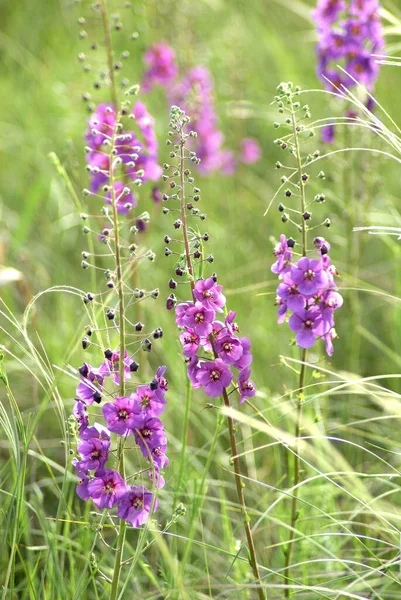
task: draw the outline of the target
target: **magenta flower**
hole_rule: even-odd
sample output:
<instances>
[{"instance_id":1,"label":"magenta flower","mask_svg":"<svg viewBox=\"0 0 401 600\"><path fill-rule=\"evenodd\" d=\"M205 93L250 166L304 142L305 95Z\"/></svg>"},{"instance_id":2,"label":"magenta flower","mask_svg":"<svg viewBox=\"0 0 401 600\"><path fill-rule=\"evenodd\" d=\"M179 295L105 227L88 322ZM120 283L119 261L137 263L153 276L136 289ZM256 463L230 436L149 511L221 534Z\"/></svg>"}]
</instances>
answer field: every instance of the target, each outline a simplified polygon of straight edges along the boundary
<instances>
[{"instance_id":1,"label":"magenta flower","mask_svg":"<svg viewBox=\"0 0 401 600\"><path fill-rule=\"evenodd\" d=\"M292 331L296 333L296 343L302 348L306 349L312 347L318 337L322 337L328 331L329 327L323 320L321 312L318 307L313 307L307 310L304 310L292 315L289 320L289 325Z\"/></svg>"},{"instance_id":2,"label":"magenta flower","mask_svg":"<svg viewBox=\"0 0 401 600\"><path fill-rule=\"evenodd\" d=\"M223 362L229 365L233 365L239 361L243 354L243 347L240 340L238 338L228 335L224 335L217 338L215 346L216 351Z\"/></svg>"},{"instance_id":3,"label":"magenta flower","mask_svg":"<svg viewBox=\"0 0 401 600\"><path fill-rule=\"evenodd\" d=\"M172 83L178 73L178 68L175 62L175 51L164 42L158 42L148 48L143 58L144 62L149 66L143 77L142 90L146 92L150 91L154 85L166 86Z\"/></svg>"},{"instance_id":4,"label":"magenta flower","mask_svg":"<svg viewBox=\"0 0 401 600\"><path fill-rule=\"evenodd\" d=\"M103 144L105 140L109 140L113 135L116 119L115 113L113 105L107 104L100 104L92 114L88 122L88 129L86 135L86 139L92 150L99 148Z\"/></svg>"},{"instance_id":5,"label":"magenta flower","mask_svg":"<svg viewBox=\"0 0 401 600\"><path fill-rule=\"evenodd\" d=\"M166 401L163 396L159 397L156 393L156 390L152 390L150 386L144 385L139 387L135 393L131 395L134 405L134 410L136 414L158 416L163 412Z\"/></svg>"},{"instance_id":6,"label":"magenta flower","mask_svg":"<svg viewBox=\"0 0 401 600\"><path fill-rule=\"evenodd\" d=\"M89 426L89 419L87 411L87 408L85 403L78 399L77 399L73 408L73 414L79 426L78 430L80 434Z\"/></svg>"},{"instance_id":7,"label":"magenta flower","mask_svg":"<svg viewBox=\"0 0 401 600\"><path fill-rule=\"evenodd\" d=\"M183 352L184 356L189 357L196 355L200 344L200 338L193 329L185 329L180 335L180 340L183 346Z\"/></svg>"},{"instance_id":8,"label":"magenta flower","mask_svg":"<svg viewBox=\"0 0 401 600\"><path fill-rule=\"evenodd\" d=\"M210 397L217 397L221 395L224 389L230 385L233 376L226 364L220 359L218 358L211 362L200 362L200 370L197 376L198 381L204 388L205 393Z\"/></svg>"},{"instance_id":9,"label":"magenta flower","mask_svg":"<svg viewBox=\"0 0 401 600\"><path fill-rule=\"evenodd\" d=\"M79 368L79 372L81 376L81 381L77 387L76 392L77 397L88 405L92 405L93 402L100 403L101 399L101 392L103 388L104 377L100 369L95 369L85 362L82 367Z\"/></svg>"},{"instance_id":10,"label":"magenta flower","mask_svg":"<svg viewBox=\"0 0 401 600\"><path fill-rule=\"evenodd\" d=\"M238 380L238 387L240 395L240 403L242 403L248 398L255 396L256 388L253 382L249 379L251 372L250 368L246 368L239 373Z\"/></svg>"},{"instance_id":11,"label":"magenta flower","mask_svg":"<svg viewBox=\"0 0 401 600\"><path fill-rule=\"evenodd\" d=\"M77 459L73 459L72 464L76 471L77 477L79 478L80 482L76 489L77 494L82 500L87 501L89 500L90 496L88 489L88 484L90 480L89 477L89 471L81 468L79 461Z\"/></svg>"},{"instance_id":12,"label":"magenta flower","mask_svg":"<svg viewBox=\"0 0 401 600\"><path fill-rule=\"evenodd\" d=\"M158 447L153 448L151 452L150 461L152 463L158 468L160 469L165 468L168 464L169 461L164 451L161 446L156 446Z\"/></svg>"},{"instance_id":13,"label":"magenta flower","mask_svg":"<svg viewBox=\"0 0 401 600\"><path fill-rule=\"evenodd\" d=\"M198 375L200 372L199 360L197 356L192 356L191 358L187 358L186 361L188 366L187 371L188 377L191 382L193 388L196 389L202 387L198 380Z\"/></svg>"},{"instance_id":14,"label":"magenta flower","mask_svg":"<svg viewBox=\"0 0 401 600\"><path fill-rule=\"evenodd\" d=\"M177 305L175 309L176 317L176 324L180 327L185 327L184 321L183 320L188 309L189 308L193 306L193 303L189 302L184 302L186 303L181 303Z\"/></svg>"},{"instance_id":15,"label":"magenta flower","mask_svg":"<svg viewBox=\"0 0 401 600\"><path fill-rule=\"evenodd\" d=\"M152 504L152 493L142 486L130 486L118 499L118 517L128 522L135 528L137 528L144 524L148 520ZM154 504L154 511L156 511L158 506L157 499Z\"/></svg>"},{"instance_id":16,"label":"magenta flower","mask_svg":"<svg viewBox=\"0 0 401 600\"><path fill-rule=\"evenodd\" d=\"M120 385L120 351L113 352L109 350L105 350L105 360L102 364L99 369L100 374L105 377L113 375L113 380L115 384ZM124 354L124 381L128 381L131 377L131 367L135 364L133 360L129 357L128 353L125 349Z\"/></svg>"},{"instance_id":17,"label":"magenta flower","mask_svg":"<svg viewBox=\"0 0 401 600\"><path fill-rule=\"evenodd\" d=\"M252 164L260 160L262 154L260 146L256 139L252 138L244 138L241 143L241 159L243 163L248 164Z\"/></svg>"},{"instance_id":18,"label":"magenta flower","mask_svg":"<svg viewBox=\"0 0 401 600\"><path fill-rule=\"evenodd\" d=\"M337 292L333 290L329 290L325 292L321 299L321 305L322 317L324 321L334 326L334 322L333 315L334 311L341 307L343 303L343 299L341 295Z\"/></svg>"},{"instance_id":19,"label":"magenta flower","mask_svg":"<svg viewBox=\"0 0 401 600\"><path fill-rule=\"evenodd\" d=\"M133 430L136 443L138 444L144 457L149 458L151 453L155 448L160 447L162 451L165 451L167 442L166 436L162 422L157 417L144 415L137 415L133 426Z\"/></svg>"},{"instance_id":20,"label":"magenta flower","mask_svg":"<svg viewBox=\"0 0 401 600\"><path fill-rule=\"evenodd\" d=\"M286 308L294 312L300 311L304 309L306 305L306 300L304 295L300 292L298 287L293 281L290 274L288 273L283 276L283 283L279 284L277 290L277 294L280 299L286 303Z\"/></svg>"},{"instance_id":21,"label":"magenta flower","mask_svg":"<svg viewBox=\"0 0 401 600\"><path fill-rule=\"evenodd\" d=\"M132 426L135 415L134 412L136 407L135 402L132 398L122 397L116 397L113 402L111 402L104 404L102 411L110 431L123 436L129 433Z\"/></svg>"},{"instance_id":22,"label":"magenta flower","mask_svg":"<svg viewBox=\"0 0 401 600\"><path fill-rule=\"evenodd\" d=\"M251 344L249 339L245 337L241 337L240 340L242 347L243 352L239 359L233 365L240 370L242 370L247 367L252 363L253 358L251 352Z\"/></svg>"},{"instance_id":23,"label":"magenta flower","mask_svg":"<svg viewBox=\"0 0 401 600\"><path fill-rule=\"evenodd\" d=\"M299 292L307 296L311 296L317 293L318 291L327 287L329 282L327 274L323 269L323 262L319 260L310 259L306 257L302 257L295 266L291 268L291 279L298 288Z\"/></svg>"},{"instance_id":24,"label":"magenta flower","mask_svg":"<svg viewBox=\"0 0 401 600\"><path fill-rule=\"evenodd\" d=\"M274 274L279 274L283 272L288 269L292 259L292 249L288 246L288 242L286 236L282 234L280 237L280 242L275 246L274 253L278 260L272 265L271 270Z\"/></svg>"},{"instance_id":25,"label":"magenta flower","mask_svg":"<svg viewBox=\"0 0 401 600\"><path fill-rule=\"evenodd\" d=\"M222 309L226 303L226 299L222 292L222 286L216 283L212 277L205 280L201 279L197 281L193 292L195 299L202 303L205 307L218 312L223 312Z\"/></svg>"},{"instance_id":26,"label":"magenta flower","mask_svg":"<svg viewBox=\"0 0 401 600\"><path fill-rule=\"evenodd\" d=\"M126 492L127 488L126 482L117 471L111 470L104 470L96 473L96 477L88 483L88 491L95 505L99 508L112 508L118 501L121 496Z\"/></svg>"},{"instance_id":27,"label":"magenta flower","mask_svg":"<svg viewBox=\"0 0 401 600\"><path fill-rule=\"evenodd\" d=\"M78 451L82 457L79 463L80 469L87 470L97 470L103 468L107 460L109 455L110 441L106 439L100 439L98 431L93 427L85 429L86 438L81 441L78 446ZM89 434L90 430L92 431L92 435Z\"/></svg>"},{"instance_id":28,"label":"magenta flower","mask_svg":"<svg viewBox=\"0 0 401 600\"><path fill-rule=\"evenodd\" d=\"M156 372L156 375L152 383L153 386L157 381L157 386L155 392L160 402L166 404L165 395L168 390L168 380L164 377L165 371L166 373L167 367L163 365L159 367Z\"/></svg>"},{"instance_id":29,"label":"magenta flower","mask_svg":"<svg viewBox=\"0 0 401 600\"><path fill-rule=\"evenodd\" d=\"M212 324L215 317L215 313L214 310L208 308L200 302L197 301L188 308L182 318L184 326L192 329L199 335L205 337L211 333L212 329Z\"/></svg>"}]
</instances>

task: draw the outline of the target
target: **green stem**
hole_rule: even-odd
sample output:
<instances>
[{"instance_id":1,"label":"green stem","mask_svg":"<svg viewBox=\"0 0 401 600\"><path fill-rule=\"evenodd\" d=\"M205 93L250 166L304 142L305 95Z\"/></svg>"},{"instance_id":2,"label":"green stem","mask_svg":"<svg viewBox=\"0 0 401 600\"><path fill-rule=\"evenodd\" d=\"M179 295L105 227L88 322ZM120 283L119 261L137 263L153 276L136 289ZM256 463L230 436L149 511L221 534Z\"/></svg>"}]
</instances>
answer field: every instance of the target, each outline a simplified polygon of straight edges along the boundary
<instances>
[{"instance_id":1,"label":"green stem","mask_svg":"<svg viewBox=\"0 0 401 600\"><path fill-rule=\"evenodd\" d=\"M304 388L307 354L307 350L303 348L301 358L302 364L300 374L298 392L297 413L295 431L294 466L294 489L292 495L290 528L290 536L285 557L285 569L284 573L287 584L285 591L285 598L290 598L290 589L289 584L290 580L291 558L294 543L295 533L295 526L298 516L297 512L298 496L298 485L300 480L299 436L302 423L303 392ZM293 130L296 160L301 201L301 209L302 251L303 256L307 256L307 225L305 221L302 217L306 210L306 201L305 186L302 177L302 161L297 126L296 117L293 102L291 97L291 120Z\"/></svg>"},{"instance_id":2,"label":"green stem","mask_svg":"<svg viewBox=\"0 0 401 600\"><path fill-rule=\"evenodd\" d=\"M116 82L115 77L114 67L113 48L111 38L111 33L108 13L106 0L100 0L101 4L101 12L105 36L105 40L107 59L111 89L112 101L114 105L115 110L118 111L118 98Z\"/></svg>"},{"instance_id":3,"label":"green stem","mask_svg":"<svg viewBox=\"0 0 401 600\"><path fill-rule=\"evenodd\" d=\"M305 382L305 378L307 354L307 350L303 349L301 358L302 362L299 383L297 409L297 413L295 431L294 460L294 488L292 494L290 528L290 534L285 559L285 569L284 573L287 584L289 584L290 576L290 564L295 535L295 527L298 516L297 512L297 508L299 492L298 486L300 482L300 467L299 444L299 439L302 421L303 393ZM285 597L290 599L290 587L285 588Z\"/></svg>"},{"instance_id":4,"label":"green stem","mask_svg":"<svg viewBox=\"0 0 401 600\"><path fill-rule=\"evenodd\" d=\"M189 424L189 418L191 401L191 397L192 387L191 382L188 377L187 381L186 400L184 419L183 428L183 437L181 450L180 455L180 459L179 468L176 487L177 493L174 499L173 510L175 510L177 503L184 471L185 463L185 457L187 445L188 432Z\"/></svg>"}]
</instances>

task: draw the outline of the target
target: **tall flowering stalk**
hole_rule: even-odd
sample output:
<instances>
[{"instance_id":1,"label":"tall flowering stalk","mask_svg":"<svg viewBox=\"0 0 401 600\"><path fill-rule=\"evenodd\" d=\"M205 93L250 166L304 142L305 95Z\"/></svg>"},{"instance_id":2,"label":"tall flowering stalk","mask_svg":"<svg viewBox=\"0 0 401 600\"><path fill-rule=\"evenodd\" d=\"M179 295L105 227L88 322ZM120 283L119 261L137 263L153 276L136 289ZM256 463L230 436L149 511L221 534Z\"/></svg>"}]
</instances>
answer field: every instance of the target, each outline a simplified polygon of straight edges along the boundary
<instances>
[{"instance_id":1,"label":"tall flowering stalk","mask_svg":"<svg viewBox=\"0 0 401 600\"><path fill-rule=\"evenodd\" d=\"M127 525L137 528L143 525L158 508L157 489L164 486L162 471L168 464L166 434L160 417L166 403L167 381L164 376L166 368L160 365L151 381L141 383L136 375L140 366L137 360L141 352L151 352L153 341L163 337L161 328L146 332L144 323L134 321L140 303L147 298L155 300L160 295L158 290L131 289L129 282L142 260L155 260L153 251L142 251L137 242L139 230L135 223L139 220L131 214L139 199L132 188L139 187L149 179L158 179L162 170L157 164L157 142L154 130L154 122L143 103L130 98L138 93L138 86L129 87L120 102L116 73L121 67L114 57L106 0L101 0L92 6L103 23L108 70L105 78L109 85L112 102L96 106L89 120L85 139L90 184L83 194L88 198L102 198L104 203L98 215L82 214L84 235L94 235L100 247L107 248L106 252L83 251L81 268L102 271L105 279L105 291L86 293L83 298L91 322L82 341L83 350L95 345L102 350L105 360L96 368L86 362L80 367L76 398L71 424L77 439L77 453L73 460L73 465L80 480L76 493L85 501L91 500L99 509L116 509L119 520L113 576L111 583L110 599L115 600L118 594ZM139 449L146 462L127 478L125 462L128 441ZM143 474L151 482L151 491L144 485L133 485L128 481ZM102 311L105 327L99 325L95 314ZM138 219L147 221L150 217L144 212ZM104 225L99 229L99 218ZM101 412L95 408L102 405Z\"/></svg>"},{"instance_id":2,"label":"tall flowering stalk","mask_svg":"<svg viewBox=\"0 0 401 600\"><path fill-rule=\"evenodd\" d=\"M188 220L199 219L203 221L206 217L196 206L200 199L200 191L195 185L190 169L186 168L187 160L196 165L201 161L195 152L187 149L187 143L197 135L196 131L186 131L190 120L180 108L173 106L170 117L170 128L168 144L174 146L170 155L175 165L164 164L166 173L163 177L169 184L171 194L163 194L163 201L171 201L173 208L164 208L164 213L178 212L179 218L174 221L174 230L183 232L181 240L165 235L166 256L177 255L175 274L181 279L180 283L189 285L192 299L178 304L174 292L168 297L166 307L170 310L175 308L176 322L181 331L180 336L189 379L193 388L202 390L210 398L222 397L225 406L230 407L230 393L238 391L240 403L255 395L256 389L250 378L251 350L248 338L240 336L235 313L227 310L225 297L216 275L203 279L203 262L212 263L214 259L210 254L204 259L204 245L210 237L207 233L201 234L197 228L189 226ZM241 508L244 528L248 544L250 561L257 588L258 597L262 600L266 598L261 579L256 556L255 546L245 499L233 419L227 417L237 496ZM179 284L172 278L169 283L170 289L176 290ZM177 244L183 244L183 251L177 252L170 249ZM186 192L186 186L191 187L191 193Z\"/></svg>"},{"instance_id":3,"label":"tall flowering stalk","mask_svg":"<svg viewBox=\"0 0 401 600\"><path fill-rule=\"evenodd\" d=\"M257 162L261 157L261 150L256 138L244 138L241 142L241 148L236 152L224 146L224 135L219 126L214 97L214 84L212 76L208 69L202 66L196 66L181 74L178 67L174 50L164 42L159 42L149 47L144 56L144 61L147 67L143 77L143 89L149 91L157 84L165 89L169 105L179 105L190 116L192 130L196 132L197 136L188 141L188 146L201 160L197 167L202 174L206 175L218 170L222 174L230 175L238 168L239 162L250 164Z\"/></svg>"},{"instance_id":4,"label":"tall flowering stalk","mask_svg":"<svg viewBox=\"0 0 401 600\"><path fill-rule=\"evenodd\" d=\"M332 91L341 86L348 88L354 87L357 82L365 86L368 91L372 91L379 72L379 67L374 54L383 49L384 43L380 13L380 2L376 0L318 0L316 9L312 13L316 23L318 38L317 49L317 74L327 89ZM328 143L334 140L334 125L330 125L322 129L323 140ZM337 68L339 63L351 77ZM369 108L373 108L371 100L365 97ZM351 118L354 113L348 113Z\"/></svg>"},{"instance_id":5,"label":"tall flowering stalk","mask_svg":"<svg viewBox=\"0 0 401 600\"><path fill-rule=\"evenodd\" d=\"M333 341L337 336L334 325L334 311L342 305L343 301L334 281L337 272L329 257L330 245L323 237L314 237L313 242L314 250L309 249L308 233L317 227L323 226L330 227L330 220L326 219L315 226L311 226L312 218L310 207L312 203L321 204L325 199L324 193L318 193L311 202L307 200L306 189L310 176L306 171L307 167L320 153L304 155L300 145L309 137L302 120L310 117L309 106L302 106L297 99L301 91L298 86L294 91L292 83L282 83L277 89L275 100L280 114L286 115L283 125L291 130L291 134L275 141L283 150L288 152L294 157L295 167L290 167L277 163L277 169L290 169L291 175L282 177L282 187L289 186L284 191L286 205L280 203L278 208L282 215L282 222L294 226L301 236L300 253L295 253L296 241L281 234L280 241L274 251L276 259L271 269L273 273L277 274L280 282L277 289L278 323L286 321L288 312L292 313L288 320L289 328L296 334L295 342L301 349L301 365L297 395L297 408L294 451L294 477L291 508L290 536L285 555L286 598L290 597L290 574L291 558L295 536L300 475L299 439L302 423L302 412L308 351L320 339L324 340L327 353L330 357L333 352ZM292 198L297 198L298 208L294 208ZM324 178L324 173L320 171L318 178ZM280 127L281 123L275 123L276 128Z\"/></svg>"}]
</instances>

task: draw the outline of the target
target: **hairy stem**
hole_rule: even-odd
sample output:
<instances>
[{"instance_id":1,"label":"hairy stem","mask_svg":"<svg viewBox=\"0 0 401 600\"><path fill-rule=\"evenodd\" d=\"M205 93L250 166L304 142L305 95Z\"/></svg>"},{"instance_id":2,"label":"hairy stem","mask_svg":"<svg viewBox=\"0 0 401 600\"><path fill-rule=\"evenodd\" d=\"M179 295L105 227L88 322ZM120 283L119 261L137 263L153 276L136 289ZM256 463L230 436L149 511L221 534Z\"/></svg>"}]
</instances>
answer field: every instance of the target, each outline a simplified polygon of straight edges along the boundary
<instances>
[{"instance_id":1,"label":"hairy stem","mask_svg":"<svg viewBox=\"0 0 401 600\"><path fill-rule=\"evenodd\" d=\"M112 101L114 105L116 112L118 108L118 100L117 87L115 78L114 65L114 56L112 43L111 36L111 32L107 7L107 0L100 0L101 4L101 14L103 23L103 27L105 35L105 42L109 75L111 90Z\"/></svg>"},{"instance_id":2,"label":"hairy stem","mask_svg":"<svg viewBox=\"0 0 401 600\"><path fill-rule=\"evenodd\" d=\"M185 195L185 183L184 172L185 158L184 154L185 140L185 135L182 127L181 129L180 136L180 201L181 217L184 241L185 253L188 269L191 279L190 281L192 293L194 289L194 274L190 250L188 235L186 214Z\"/></svg>"}]
</instances>

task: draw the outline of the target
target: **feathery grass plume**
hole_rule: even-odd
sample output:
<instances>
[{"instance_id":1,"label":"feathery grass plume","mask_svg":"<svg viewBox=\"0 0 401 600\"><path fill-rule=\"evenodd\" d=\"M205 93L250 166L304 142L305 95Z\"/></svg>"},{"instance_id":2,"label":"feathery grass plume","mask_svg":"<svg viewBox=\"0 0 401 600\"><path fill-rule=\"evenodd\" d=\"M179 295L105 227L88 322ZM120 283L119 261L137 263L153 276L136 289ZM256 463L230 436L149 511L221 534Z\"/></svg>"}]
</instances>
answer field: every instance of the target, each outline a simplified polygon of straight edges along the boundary
<instances>
[{"instance_id":1,"label":"feathery grass plume","mask_svg":"<svg viewBox=\"0 0 401 600\"><path fill-rule=\"evenodd\" d=\"M77 388L71 426L77 440L77 453L72 462L80 481L76 492L85 501L91 500L100 509L116 509L118 518L115 563L111 584L110 599L114 600L119 594L119 580L122 567L127 523L136 528L146 524L158 507L157 490L165 485L162 470L168 465L166 433L160 418L165 406L168 383L164 376L166 367L160 366L151 381L141 382L137 374L140 354L151 352L154 341L162 338L163 332L160 326L151 331L138 319L138 307L146 298L155 301L159 295L158 289L148 290L136 286L133 290L129 283L141 262L155 259L154 251L141 249L138 242L138 221L148 223L148 212L133 217L132 212L140 201L133 187L139 188L148 180L157 180L162 173L157 161L157 143L153 119L142 102L130 99L138 94L140 86L124 81L125 93L121 100L118 80L123 64L115 60L111 32L112 28L106 0L100 0L91 7L103 25L107 65L104 75L110 91L111 103L100 103L93 109L85 136L90 187L82 192L86 198L101 197L104 202L99 215L82 214L84 236L92 236L91 249L82 253L82 269L94 269L104 276L101 292L87 292L82 300L90 321L82 341L83 350L94 346L103 352L103 362L95 367L86 362L79 368L80 382ZM133 443L145 460L145 464L139 462L134 473L126 473L126 453ZM150 482L151 490L136 481L142 475ZM121 31L122 23L114 16L114 30ZM102 411L93 409L102 402ZM123 52L122 59L128 58L128 52ZM103 417L105 425L98 422ZM133 477L136 485L130 484Z\"/></svg>"},{"instance_id":2,"label":"feathery grass plume","mask_svg":"<svg viewBox=\"0 0 401 600\"><path fill-rule=\"evenodd\" d=\"M171 208L164 207L163 213L176 212L180 215L173 223L174 230L183 234L181 240L165 235L165 256L176 256L175 275L181 279L179 283L171 278L169 288L175 291L179 285L186 285L191 294L191 298L178 304L174 292L169 295L166 304L168 310L175 309L177 326L181 329L180 339L187 368L187 374L193 389L201 388L209 398L222 397L225 406L230 407L230 394L238 392L240 404L255 396L256 388L250 377L251 371L249 367L252 362L251 345L249 339L239 335L239 327L235 321L236 313L227 310L225 296L216 274L204 279L204 265L214 263L214 255L204 253L204 245L209 239L208 233L201 233L198 227L189 225L189 219L204 222L207 214L201 213L197 205L200 200L200 189L196 187L194 178L186 164L198 165L201 161L195 151L187 149L188 142L199 134L189 128L190 118L178 106L172 106L170 116L168 145L173 148L169 155L173 164L164 164L164 180L169 182L170 194L163 194L164 202L171 201ZM231 450L231 459L234 469L236 489L248 545L249 560L256 583L256 590L261 600L267 597L261 580L252 531L243 489L243 483L235 433L235 424L232 418L227 417ZM185 185L191 188L190 194L186 192ZM217 318L225 315L224 321ZM179 251L170 249L178 246Z\"/></svg>"},{"instance_id":3,"label":"feathery grass plume","mask_svg":"<svg viewBox=\"0 0 401 600\"><path fill-rule=\"evenodd\" d=\"M144 55L143 60L148 67L143 76L143 89L149 91L156 85L162 86L165 90L169 106L176 105L181 107L190 116L192 129L198 135L188 141L188 148L194 151L201 160L196 166L201 174L206 175L218 170L225 175L232 175L238 167L239 162L246 164L253 164L261 159L261 149L256 139L252 138L244 138L241 142L241 147L236 151L231 150L224 147L224 134L219 128L214 96L214 84L212 76L208 69L202 66L196 66L181 74L176 61L175 51L164 42L158 42L148 48Z\"/></svg>"},{"instance_id":4,"label":"feathery grass plume","mask_svg":"<svg viewBox=\"0 0 401 600\"><path fill-rule=\"evenodd\" d=\"M313 204L318 205L325 201L325 195L321 192L308 201L306 190L310 176L307 170L310 163L319 156L319 151L309 154L304 154L302 146L310 136L311 132L302 122L310 117L309 105L302 105L299 100L301 88L289 82L279 84L275 98L279 113L285 118L283 123L275 122L275 128L291 129L291 133L274 142L294 158L295 167L277 163L276 168L290 171L289 177L283 175L281 183L288 186L284 192L285 205L281 202L277 208L282 214L282 222L295 228L296 232L301 233L300 252L296 254L296 242L292 237L280 236L280 242L273 251L277 259L271 268L272 272L278 274L280 282L277 290L278 322L283 323L286 319L288 311L293 312L288 320L289 327L296 335L295 342L302 350L297 403L297 416L295 432L296 445L294 453L294 485L291 508L290 538L285 553L285 575L288 586L285 591L286 598L290 598L291 568L291 559L295 537L295 529L298 511L298 486L300 482L300 463L298 439L301 432L307 357L308 350L320 339L324 340L327 352L330 357L333 352L333 341L337 336L334 325L334 311L342 306L343 300L333 279L339 274L329 258L330 244L322 237L315 237L313 241L314 251L309 247L308 232L321 227L330 227L331 223L329 217L316 225L310 225L313 216L310 209ZM321 180L326 177L322 171L316 177Z\"/></svg>"}]
</instances>

